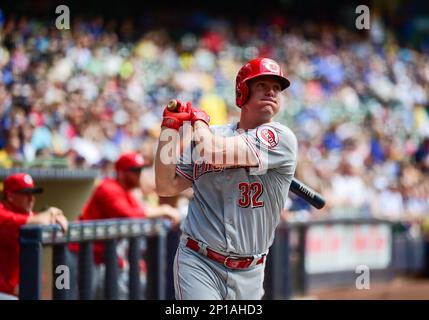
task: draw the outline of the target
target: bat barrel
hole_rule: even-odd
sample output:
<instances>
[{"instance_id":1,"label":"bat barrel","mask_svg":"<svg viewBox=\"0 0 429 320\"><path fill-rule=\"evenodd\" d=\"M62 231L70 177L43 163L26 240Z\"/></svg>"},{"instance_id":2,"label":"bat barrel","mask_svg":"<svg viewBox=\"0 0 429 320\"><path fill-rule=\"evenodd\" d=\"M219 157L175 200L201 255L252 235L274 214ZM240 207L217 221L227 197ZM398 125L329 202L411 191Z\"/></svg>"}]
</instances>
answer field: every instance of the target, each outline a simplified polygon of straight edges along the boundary
<instances>
[{"instance_id":1,"label":"bat barrel","mask_svg":"<svg viewBox=\"0 0 429 320\"><path fill-rule=\"evenodd\" d=\"M324 198L318 193L300 181L294 178L292 181L290 188L291 191L308 202L309 203L316 208L319 209L323 208L325 204L326 203Z\"/></svg>"}]
</instances>

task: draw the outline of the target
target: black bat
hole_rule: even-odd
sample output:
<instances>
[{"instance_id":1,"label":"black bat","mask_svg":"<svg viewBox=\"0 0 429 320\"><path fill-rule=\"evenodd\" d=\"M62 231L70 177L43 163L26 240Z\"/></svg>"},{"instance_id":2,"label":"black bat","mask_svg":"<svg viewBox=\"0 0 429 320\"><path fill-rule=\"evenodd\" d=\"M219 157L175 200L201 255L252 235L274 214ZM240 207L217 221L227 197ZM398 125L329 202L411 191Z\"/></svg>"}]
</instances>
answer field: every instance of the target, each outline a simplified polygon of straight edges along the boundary
<instances>
[{"instance_id":1,"label":"black bat","mask_svg":"<svg viewBox=\"0 0 429 320\"><path fill-rule=\"evenodd\" d=\"M322 195L321 195L302 182L295 178L294 178L290 186L290 191L307 201L309 203L316 208L319 209L323 208L326 202Z\"/></svg>"}]
</instances>

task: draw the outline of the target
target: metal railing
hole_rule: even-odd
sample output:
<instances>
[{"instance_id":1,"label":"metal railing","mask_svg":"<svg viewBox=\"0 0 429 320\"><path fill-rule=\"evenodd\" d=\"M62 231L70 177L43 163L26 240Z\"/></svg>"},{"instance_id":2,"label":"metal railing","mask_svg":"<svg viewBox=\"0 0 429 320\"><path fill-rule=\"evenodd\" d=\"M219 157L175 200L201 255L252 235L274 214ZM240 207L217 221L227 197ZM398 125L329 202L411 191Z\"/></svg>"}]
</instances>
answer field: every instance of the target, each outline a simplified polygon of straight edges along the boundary
<instances>
[{"instance_id":1,"label":"metal railing","mask_svg":"<svg viewBox=\"0 0 429 320\"><path fill-rule=\"evenodd\" d=\"M106 269L104 282L104 299L118 299L118 263L116 251L116 247L118 239L128 239L129 243L128 251L129 277L128 285L129 299L140 299L140 266L139 262L141 257L140 244L139 240L144 237L146 241L145 259L147 268L147 274L146 299L164 299L166 295L165 288L166 252L166 241L167 229L161 220L133 219L111 219L69 223L69 231L65 234L58 225L39 226L41 225L22 226L20 233L20 299L41 299L42 293L42 257L43 247L49 246L53 247L53 257L52 262L53 280L56 276L55 271L58 265L67 265L67 253L69 243L79 243L78 264L78 299L92 299L92 293L91 283L93 276L92 271L93 261L93 241L105 241L105 263ZM52 299L69 299L69 291L57 288L52 280Z\"/></svg>"},{"instance_id":2,"label":"metal railing","mask_svg":"<svg viewBox=\"0 0 429 320\"><path fill-rule=\"evenodd\" d=\"M173 274L172 270L174 255L177 247L180 231L167 229L161 220L111 219L95 221L70 223L68 233L64 234L58 226L24 226L21 230L20 242L21 246L20 257L20 299L41 299L42 251L44 246L53 246L53 257L52 261L53 279L57 276L54 271L58 265L67 265L67 252L69 243L77 242L80 246L78 261L78 299L92 299L91 282L93 275L93 241L105 241L105 259L106 271L104 281L104 299L118 299L118 267L116 255L116 244L119 239L128 239L129 280L128 285L129 299L141 299L139 259L143 258L139 240L143 238L147 241L144 257L147 268L147 280L145 294L145 299L174 299ZM397 272L405 268L398 266L398 259L403 260L406 253L398 244L399 237L394 235L394 225L391 221L375 219L336 219L328 220L297 222L282 222L277 229L275 239L268 256L265 271L265 299L289 299L294 296L306 295L309 290L309 282L312 276L306 271L307 245L308 230L313 226L358 225L373 225L384 224L389 226L392 235L391 250L392 254L387 271ZM52 299L71 299L67 290L58 289L53 282L52 291Z\"/></svg>"},{"instance_id":3,"label":"metal railing","mask_svg":"<svg viewBox=\"0 0 429 320\"><path fill-rule=\"evenodd\" d=\"M265 294L264 299L289 299L294 296L305 296L309 290L309 275L306 269L307 232L313 226L355 225L376 225L383 224L388 225L391 230L393 239L393 223L387 220L368 218L354 218L352 219L335 219L313 220L302 222L297 221L291 222L283 222L278 226L273 244L268 255L265 278ZM392 254L395 250L395 243L393 240L391 245ZM295 241L292 241L291 236L294 232L296 236ZM391 269L393 259L392 259L389 266Z\"/></svg>"}]
</instances>

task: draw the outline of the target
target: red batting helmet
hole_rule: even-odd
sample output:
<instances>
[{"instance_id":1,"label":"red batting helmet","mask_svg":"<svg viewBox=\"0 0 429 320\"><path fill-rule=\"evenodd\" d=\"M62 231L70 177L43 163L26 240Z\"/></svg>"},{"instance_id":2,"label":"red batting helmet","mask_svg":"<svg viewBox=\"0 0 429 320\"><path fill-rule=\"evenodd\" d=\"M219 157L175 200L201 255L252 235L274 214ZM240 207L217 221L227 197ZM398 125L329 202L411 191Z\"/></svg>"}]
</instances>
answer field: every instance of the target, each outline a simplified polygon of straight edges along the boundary
<instances>
[{"instance_id":1,"label":"red batting helmet","mask_svg":"<svg viewBox=\"0 0 429 320\"><path fill-rule=\"evenodd\" d=\"M257 58L250 61L243 66L239 71L236 78L236 104L240 107L244 105L247 101L249 97L249 87L247 81L263 75L272 75L277 77L281 85L281 90L285 89L290 86L290 81L285 77L281 68L279 64L275 61L271 59L267 58Z\"/></svg>"}]
</instances>

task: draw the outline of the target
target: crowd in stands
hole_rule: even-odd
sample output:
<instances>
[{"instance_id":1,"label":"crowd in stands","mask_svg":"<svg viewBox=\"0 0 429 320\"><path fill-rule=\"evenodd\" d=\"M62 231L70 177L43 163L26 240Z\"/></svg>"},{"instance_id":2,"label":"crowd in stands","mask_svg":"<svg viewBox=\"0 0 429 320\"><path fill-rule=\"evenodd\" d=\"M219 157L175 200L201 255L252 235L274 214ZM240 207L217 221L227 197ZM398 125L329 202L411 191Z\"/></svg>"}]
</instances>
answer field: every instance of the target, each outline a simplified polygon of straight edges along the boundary
<instances>
[{"instance_id":1,"label":"crowd in stands","mask_svg":"<svg viewBox=\"0 0 429 320\"><path fill-rule=\"evenodd\" d=\"M44 22L25 18L11 19L6 18L0 25L0 168L31 167L106 168L124 151L141 150L148 162L152 160L159 131L163 107L172 98L178 98L205 109L211 116L213 125L238 120L239 110L235 105L235 75L244 62L257 56L271 57L283 64L292 86L282 96L282 111L276 120L289 126L297 136L299 144L299 156L296 176L327 197L326 211L335 216L375 216L396 219L422 219L429 214L429 55L421 50L398 45L393 33L381 28L371 32L360 32L327 25L305 24L290 29L280 17L262 24L233 23L220 19L206 20L204 32L187 31L173 37L170 29L133 30L133 25L124 23L116 33L118 26L100 18L73 21L70 30L58 30ZM292 195L288 210L293 211L311 210L308 205ZM125 32L133 33L134 37L122 37Z\"/></svg>"}]
</instances>

